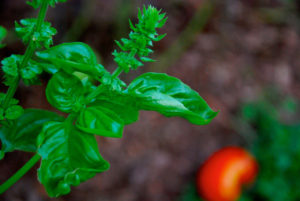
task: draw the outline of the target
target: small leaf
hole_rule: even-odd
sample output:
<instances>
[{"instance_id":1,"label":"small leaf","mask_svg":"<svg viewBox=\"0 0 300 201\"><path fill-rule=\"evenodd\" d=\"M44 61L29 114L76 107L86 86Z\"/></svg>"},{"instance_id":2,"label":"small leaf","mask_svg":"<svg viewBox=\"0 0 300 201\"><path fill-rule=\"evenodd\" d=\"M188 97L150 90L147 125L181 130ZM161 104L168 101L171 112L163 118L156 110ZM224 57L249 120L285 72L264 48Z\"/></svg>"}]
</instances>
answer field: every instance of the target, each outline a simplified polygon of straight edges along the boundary
<instances>
[{"instance_id":1,"label":"small leaf","mask_svg":"<svg viewBox=\"0 0 300 201\"><path fill-rule=\"evenodd\" d=\"M78 111L82 108L83 104L85 90L83 85L79 78L71 74L68 74L62 71L55 73L48 83L46 90L46 95L47 99L51 105L61 111L66 112L68 113L73 111L77 112Z\"/></svg>"},{"instance_id":2,"label":"small leaf","mask_svg":"<svg viewBox=\"0 0 300 201\"><path fill-rule=\"evenodd\" d=\"M82 72L90 75L96 77L102 75L105 70L104 67L98 64L96 56L91 48L86 44L79 42L75 42L71 43L64 43L50 48L50 49L36 53L39 59L41 59L46 62L54 65L56 68L61 69L71 74L76 71Z\"/></svg>"},{"instance_id":3,"label":"small leaf","mask_svg":"<svg viewBox=\"0 0 300 201\"><path fill-rule=\"evenodd\" d=\"M15 105L11 106L7 109L5 111L5 118L11 120L17 119L18 118L24 113L24 109L20 106L18 105Z\"/></svg>"},{"instance_id":4,"label":"small leaf","mask_svg":"<svg viewBox=\"0 0 300 201\"><path fill-rule=\"evenodd\" d=\"M0 127L0 137L2 144L2 148L0 155L4 156L4 153L9 152L16 150L26 151L31 152L35 152L37 148L36 145L36 141L37 137L41 130L44 123L50 121L61 121L65 119L55 113L43 110L35 109L25 109L23 115L16 121L14 123L10 128L4 126Z\"/></svg>"},{"instance_id":5,"label":"small leaf","mask_svg":"<svg viewBox=\"0 0 300 201\"><path fill-rule=\"evenodd\" d=\"M107 73L104 73L100 80L103 85L111 90L115 91L119 91L119 92L123 90L123 89L127 87L127 86L123 81L116 77L116 78L112 76L109 72L105 72Z\"/></svg>"},{"instance_id":6,"label":"small leaf","mask_svg":"<svg viewBox=\"0 0 300 201\"><path fill-rule=\"evenodd\" d=\"M42 68L38 62L31 60L28 61L27 65L21 68L21 64L23 59L23 55L14 55L14 54L9 57L6 58L1 61L2 65L3 65L2 68L6 76L8 85L12 82L20 75L23 80L23 81L26 85L30 85L38 83L38 75L42 73Z\"/></svg>"},{"instance_id":7,"label":"small leaf","mask_svg":"<svg viewBox=\"0 0 300 201\"><path fill-rule=\"evenodd\" d=\"M114 60L118 65L124 72L128 73L130 69L136 69L141 66L143 66L143 64L139 61L133 56L132 57L129 53L123 52L117 52L116 49L113 53L114 58L115 56Z\"/></svg>"},{"instance_id":8,"label":"small leaf","mask_svg":"<svg viewBox=\"0 0 300 201\"><path fill-rule=\"evenodd\" d=\"M45 188L50 197L56 197L70 193L71 186L77 186L81 183L95 176L96 173L104 172L109 169L109 163L102 158L99 152L96 140L94 136L82 132L77 129L71 124L56 122L49 122L44 127L38 139L38 145L39 147L38 152L42 158L41 166L38 171L38 178Z\"/></svg>"},{"instance_id":9,"label":"small leaf","mask_svg":"<svg viewBox=\"0 0 300 201\"><path fill-rule=\"evenodd\" d=\"M178 79L165 74L155 73L146 73L136 78L131 84L130 84L125 93L137 99L136 107L139 109L149 110L153 110L159 112L164 115L168 117L175 116L179 116L184 118L194 124L200 125L207 124L217 115L217 112L214 112L201 97L198 93L194 91L188 86L183 83Z\"/></svg>"},{"instance_id":10,"label":"small leaf","mask_svg":"<svg viewBox=\"0 0 300 201\"><path fill-rule=\"evenodd\" d=\"M2 67L2 69L4 73L4 83L6 86L10 86L14 84L16 79L18 79L19 74L18 67L22 59L23 58L19 55L12 55L9 57L5 58L1 61Z\"/></svg>"},{"instance_id":11,"label":"small leaf","mask_svg":"<svg viewBox=\"0 0 300 201\"><path fill-rule=\"evenodd\" d=\"M152 59L147 57L142 57L140 58L142 62L154 62L156 61Z\"/></svg>"},{"instance_id":12,"label":"small leaf","mask_svg":"<svg viewBox=\"0 0 300 201\"><path fill-rule=\"evenodd\" d=\"M2 67L3 72L8 75L13 77L17 77L19 75L18 70L18 66L22 60L22 56L20 55L14 55L14 54L9 57L5 58L1 61Z\"/></svg>"},{"instance_id":13,"label":"small leaf","mask_svg":"<svg viewBox=\"0 0 300 201\"><path fill-rule=\"evenodd\" d=\"M53 43L52 37L57 33L56 29L52 27L51 28L51 23L47 22L43 22L39 31L36 30L37 19L33 18L29 19L22 19L19 25L16 21L15 25L15 29L17 34L22 40L25 44L29 44L30 41L33 41L37 48L43 48L41 47L49 48Z\"/></svg>"},{"instance_id":14,"label":"small leaf","mask_svg":"<svg viewBox=\"0 0 300 201\"><path fill-rule=\"evenodd\" d=\"M117 114L110 110L106 108L99 106L95 106L97 107L89 107L81 111L80 115L76 123L76 126L81 130L85 132L102 136L109 137L121 138L123 133L124 123L123 121Z\"/></svg>"},{"instance_id":15,"label":"small leaf","mask_svg":"<svg viewBox=\"0 0 300 201\"><path fill-rule=\"evenodd\" d=\"M147 57L154 51L148 47L153 45L153 41L158 41L162 39L165 35L159 35L156 31L157 28L161 28L166 22L167 18L165 18L165 14L161 14L161 11L151 6L143 7L143 13L139 8L138 15L138 23L134 26L129 19L129 25L132 30L129 35L129 39L123 37L120 42L116 40L116 43L120 48L123 52L119 52L116 50L113 51L114 60L123 71L127 73L130 70L134 70L143 65L142 61L143 62L151 62L155 61ZM139 58L142 62L138 61Z\"/></svg>"}]
</instances>

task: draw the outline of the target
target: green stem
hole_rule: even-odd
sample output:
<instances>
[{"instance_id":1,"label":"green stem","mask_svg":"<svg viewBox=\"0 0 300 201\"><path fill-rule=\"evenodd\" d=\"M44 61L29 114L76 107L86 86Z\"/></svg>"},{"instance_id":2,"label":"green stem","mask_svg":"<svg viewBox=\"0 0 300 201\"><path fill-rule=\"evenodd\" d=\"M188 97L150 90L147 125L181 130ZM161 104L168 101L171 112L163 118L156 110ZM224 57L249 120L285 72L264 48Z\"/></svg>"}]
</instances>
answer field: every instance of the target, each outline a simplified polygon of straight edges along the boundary
<instances>
[{"instance_id":1,"label":"green stem","mask_svg":"<svg viewBox=\"0 0 300 201\"><path fill-rule=\"evenodd\" d=\"M36 154L20 169L10 178L0 186L0 194L2 194L14 184L25 174L40 160L40 155ZM35 31L39 32L41 30L44 19L45 19L48 6L48 2L47 0L43 0L38 16ZM18 76L14 83L10 86L7 92L7 94L4 101L3 102L3 108L7 108L16 91L20 81L20 76ZM19 67L21 69L25 67L34 53L36 49L36 47L32 39L25 51L23 59Z\"/></svg>"},{"instance_id":2,"label":"green stem","mask_svg":"<svg viewBox=\"0 0 300 201\"><path fill-rule=\"evenodd\" d=\"M104 89L103 84L99 86L98 85L97 89L96 89L90 94L86 97L85 102L86 104L90 103L93 99L103 92ZM118 68L112 73L112 79L114 79L118 77L123 71L124 70L120 67L116 67ZM130 56L134 57L136 53L136 51L131 51L130 54Z\"/></svg>"},{"instance_id":3,"label":"green stem","mask_svg":"<svg viewBox=\"0 0 300 201\"><path fill-rule=\"evenodd\" d=\"M36 27L36 31L39 32L41 30L43 22L44 22L46 15L48 7L48 0L43 0L38 16L37 21Z\"/></svg>"},{"instance_id":4,"label":"green stem","mask_svg":"<svg viewBox=\"0 0 300 201\"><path fill-rule=\"evenodd\" d=\"M41 30L43 22L46 16L46 14L48 7L48 1L46 0L44 0L42 3L40 10L38 15L37 22L35 29L35 32L39 32ZM24 55L23 59L19 68L24 68L28 63L30 59L34 53L36 49L36 47L33 41L34 40L31 40L28 47L27 48Z\"/></svg>"},{"instance_id":5,"label":"green stem","mask_svg":"<svg viewBox=\"0 0 300 201\"><path fill-rule=\"evenodd\" d=\"M91 93L86 97L85 102L86 104L90 103L93 99L103 92L104 90L105 89L103 84L102 84L99 86ZM114 79L118 77L123 71L122 68L118 67L112 74L112 79Z\"/></svg>"},{"instance_id":6,"label":"green stem","mask_svg":"<svg viewBox=\"0 0 300 201\"><path fill-rule=\"evenodd\" d=\"M36 154L20 169L11 177L3 183L0 187L0 194L2 194L7 190L13 185L22 177L39 161L41 157L37 154Z\"/></svg>"},{"instance_id":7,"label":"green stem","mask_svg":"<svg viewBox=\"0 0 300 201\"><path fill-rule=\"evenodd\" d=\"M73 113L75 112L71 113L67 116L67 117L64 122L68 125L73 125L74 121L75 121L77 116L78 116L78 113Z\"/></svg>"},{"instance_id":8,"label":"green stem","mask_svg":"<svg viewBox=\"0 0 300 201\"><path fill-rule=\"evenodd\" d=\"M17 89L19 82L20 78L18 77L17 77L13 84L10 86L6 94L5 98L3 102L3 109L6 109L9 105L9 104Z\"/></svg>"},{"instance_id":9,"label":"green stem","mask_svg":"<svg viewBox=\"0 0 300 201\"><path fill-rule=\"evenodd\" d=\"M112 78L117 78L123 71L124 70L120 67L116 67L118 68L112 73ZM137 52L137 50L132 50L129 55L129 56L134 57L135 57L135 56Z\"/></svg>"},{"instance_id":10,"label":"green stem","mask_svg":"<svg viewBox=\"0 0 300 201\"><path fill-rule=\"evenodd\" d=\"M122 68L119 67L113 72L112 76L113 78L117 78L123 71Z\"/></svg>"},{"instance_id":11,"label":"green stem","mask_svg":"<svg viewBox=\"0 0 300 201\"><path fill-rule=\"evenodd\" d=\"M6 109L9 105L9 103L13 97L18 87L20 81L20 77L18 76L15 81L9 88L7 92L7 94L4 101L3 102L3 108ZM43 0L43 2L40 9L37 20L37 24L35 30L37 32L41 30L43 22L45 18L48 6L48 2L47 0ZM24 54L23 60L22 61L19 67L21 69L25 67L28 63L30 59L34 53L36 49L36 48L32 40L31 40Z\"/></svg>"}]
</instances>

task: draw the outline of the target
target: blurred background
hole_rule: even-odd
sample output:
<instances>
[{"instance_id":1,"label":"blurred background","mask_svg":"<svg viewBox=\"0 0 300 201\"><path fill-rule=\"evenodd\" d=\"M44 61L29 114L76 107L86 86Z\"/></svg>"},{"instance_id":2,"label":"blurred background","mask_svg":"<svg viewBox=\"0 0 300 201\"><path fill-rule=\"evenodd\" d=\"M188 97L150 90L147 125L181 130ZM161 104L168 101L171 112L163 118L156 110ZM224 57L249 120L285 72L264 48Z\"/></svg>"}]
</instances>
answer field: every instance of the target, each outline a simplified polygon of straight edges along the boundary
<instances>
[{"instance_id":1,"label":"blurred background","mask_svg":"<svg viewBox=\"0 0 300 201\"><path fill-rule=\"evenodd\" d=\"M121 76L124 81L128 83L138 75L147 71L163 72L179 78L198 92L214 110L220 110L219 114L208 126L195 126L180 118L167 118L155 112L141 112L140 121L126 127L123 139L100 138L100 152L111 164L111 169L74 188L70 194L56 199L49 198L37 180L36 166L8 191L0 199L4 201L196 201L201 199L197 197L195 182L196 174L203 161L215 151L225 146L234 145L243 147L253 153L260 165L260 173L254 186L245 190L241 200L300 201L300 113L297 105L300 95L300 1L294 0L130 0L68 0L67 3L57 5L55 9L49 8L47 18L58 31L53 44L70 41L81 41L87 43L96 51L101 62L110 72L116 68L111 52L116 48L114 41L129 34L128 18L136 22L137 8L151 4L167 13L168 21L159 33L167 33L167 37L155 45L155 53L153 57L158 61L138 70ZM25 48L14 33L14 22L24 18L33 17L38 14L22 0L0 0L0 24L9 30L9 36L5 39L6 47L0 50L0 59L13 54L23 54ZM42 75L43 85L28 87L21 84L16 95L25 108L33 107L54 110L47 102L44 94L45 86L49 77ZM28 153L15 152L7 154L4 160L0 161L0 183L4 181L15 172L32 156ZM4 85L0 85L1 93L7 89Z\"/></svg>"}]
</instances>

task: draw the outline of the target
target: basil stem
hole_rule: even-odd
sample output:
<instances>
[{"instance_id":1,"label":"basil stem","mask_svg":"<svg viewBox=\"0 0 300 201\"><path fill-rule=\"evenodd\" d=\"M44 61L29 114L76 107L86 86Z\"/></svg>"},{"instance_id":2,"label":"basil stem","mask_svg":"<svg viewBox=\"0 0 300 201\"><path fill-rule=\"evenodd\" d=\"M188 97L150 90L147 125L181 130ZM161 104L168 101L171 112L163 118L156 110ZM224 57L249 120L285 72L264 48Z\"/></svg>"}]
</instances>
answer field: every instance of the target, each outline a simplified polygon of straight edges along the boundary
<instances>
[{"instance_id":1,"label":"basil stem","mask_svg":"<svg viewBox=\"0 0 300 201\"><path fill-rule=\"evenodd\" d=\"M20 80L20 76L18 76L14 83L9 88L7 92L7 94L3 102L3 108L6 109L9 105L9 104L15 93L18 87ZM35 29L35 31L39 32L41 28L46 15L46 14L48 7L48 2L47 0L43 0L40 10L38 15L37 22ZM36 48L32 40L31 40L26 50L22 61L19 68L21 69L25 67L28 63L28 62L34 53L36 49Z\"/></svg>"},{"instance_id":2,"label":"basil stem","mask_svg":"<svg viewBox=\"0 0 300 201\"><path fill-rule=\"evenodd\" d=\"M11 177L3 183L0 187L0 194L4 193L7 190L13 185L22 177L39 161L41 157L37 154L36 154L20 169Z\"/></svg>"}]
</instances>

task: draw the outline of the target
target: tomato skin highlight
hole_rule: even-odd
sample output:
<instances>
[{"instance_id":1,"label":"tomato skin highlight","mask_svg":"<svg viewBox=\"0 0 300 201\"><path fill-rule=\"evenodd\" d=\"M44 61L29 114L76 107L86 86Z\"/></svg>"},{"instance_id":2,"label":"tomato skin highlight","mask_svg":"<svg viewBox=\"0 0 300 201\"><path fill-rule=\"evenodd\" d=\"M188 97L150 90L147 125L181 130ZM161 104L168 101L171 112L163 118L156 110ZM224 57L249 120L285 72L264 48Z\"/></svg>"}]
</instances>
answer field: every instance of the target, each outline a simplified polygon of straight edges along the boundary
<instances>
[{"instance_id":1,"label":"tomato skin highlight","mask_svg":"<svg viewBox=\"0 0 300 201\"><path fill-rule=\"evenodd\" d=\"M244 149L238 147L230 146L231 147L226 147L214 153L202 166L199 170L197 176L197 188L200 195L207 201L236 201L239 197L241 193L241 189L243 184L249 184L253 183L258 172L258 165L254 157Z\"/></svg>"}]
</instances>

